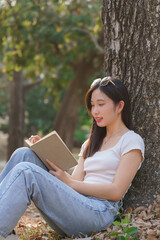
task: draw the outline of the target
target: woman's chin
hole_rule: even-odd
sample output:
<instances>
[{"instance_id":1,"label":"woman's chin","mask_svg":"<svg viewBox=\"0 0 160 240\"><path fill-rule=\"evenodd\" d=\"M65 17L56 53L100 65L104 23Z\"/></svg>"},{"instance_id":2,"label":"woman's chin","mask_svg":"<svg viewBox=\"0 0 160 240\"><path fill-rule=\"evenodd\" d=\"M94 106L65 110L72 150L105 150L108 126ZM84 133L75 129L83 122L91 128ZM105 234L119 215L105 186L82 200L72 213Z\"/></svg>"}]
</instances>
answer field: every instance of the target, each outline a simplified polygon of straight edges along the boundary
<instances>
[{"instance_id":1,"label":"woman's chin","mask_svg":"<svg viewBox=\"0 0 160 240\"><path fill-rule=\"evenodd\" d=\"M107 126L102 123L97 123L97 126L100 127L105 127Z\"/></svg>"}]
</instances>

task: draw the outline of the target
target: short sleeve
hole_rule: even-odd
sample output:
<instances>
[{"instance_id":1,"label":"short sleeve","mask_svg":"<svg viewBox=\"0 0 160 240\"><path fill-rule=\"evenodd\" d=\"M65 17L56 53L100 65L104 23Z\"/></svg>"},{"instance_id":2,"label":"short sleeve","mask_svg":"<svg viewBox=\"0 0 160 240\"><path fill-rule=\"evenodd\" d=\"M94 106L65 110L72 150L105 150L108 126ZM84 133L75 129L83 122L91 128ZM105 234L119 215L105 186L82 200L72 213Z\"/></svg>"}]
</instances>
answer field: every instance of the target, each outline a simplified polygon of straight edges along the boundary
<instances>
[{"instance_id":1,"label":"short sleeve","mask_svg":"<svg viewBox=\"0 0 160 240\"><path fill-rule=\"evenodd\" d=\"M138 149L141 150L142 157L143 157L139 167L140 168L142 163L144 160L144 155L145 147L144 142L142 138L139 134L135 133L129 136L126 136L126 138L124 138L121 148L121 156L122 156L126 153L134 149Z\"/></svg>"},{"instance_id":2,"label":"short sleeve","mask_svg":"<svg viewBox=\"0 0 160 240\"><path fill-rule=\"evenodd\" d=\"M84 156L83 155L83 152L88 142L88 138L82 145L80 151L81 152L77 155L80 157Z\"/></svg>"}]
</instances>

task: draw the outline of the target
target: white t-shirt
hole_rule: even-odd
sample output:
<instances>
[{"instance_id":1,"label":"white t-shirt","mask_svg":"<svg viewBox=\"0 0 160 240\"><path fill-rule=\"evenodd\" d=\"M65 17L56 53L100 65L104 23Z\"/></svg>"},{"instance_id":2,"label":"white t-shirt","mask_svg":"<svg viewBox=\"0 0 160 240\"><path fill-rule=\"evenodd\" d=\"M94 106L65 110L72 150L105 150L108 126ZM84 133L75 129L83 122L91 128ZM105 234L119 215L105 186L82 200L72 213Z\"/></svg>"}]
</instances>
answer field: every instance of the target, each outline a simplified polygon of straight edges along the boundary
<instances>
[{"instance_id":1,"label":"white t-shirt","mask_svg":"<svg viewBox=\"0 0 160 240\"><path fill-rule=\"evenodd\" d=\"M140 169L141 165L144 160L144 153L145 147L144 142L141 136L133 131L134 130L129 130L129 131L122 135L117 144L110 148L106 150L101 151L97 151L94 155L85 159L84 164L84 170L86 174L84 178L84 182L101 183L112 183L115 174L120 162L120 160L123 155L131 150L136 149L140 149L142 154L143 159L142 160L139 166L138 170ZM78 156L82 156L88 140L86 140L82 145L81 150ZM128 188L126 192L128 191Z\"/></svg>"}]
</instances>

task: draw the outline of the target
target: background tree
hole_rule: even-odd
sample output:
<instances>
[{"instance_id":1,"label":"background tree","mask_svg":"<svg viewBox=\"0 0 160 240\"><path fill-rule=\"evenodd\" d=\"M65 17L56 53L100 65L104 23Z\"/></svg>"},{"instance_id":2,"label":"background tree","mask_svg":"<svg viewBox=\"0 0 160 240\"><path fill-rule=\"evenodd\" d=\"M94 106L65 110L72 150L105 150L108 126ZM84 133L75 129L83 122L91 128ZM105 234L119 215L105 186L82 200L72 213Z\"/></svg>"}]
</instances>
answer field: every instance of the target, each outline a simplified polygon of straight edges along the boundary
<instances>
[{"instance_id":1,"label":"background tree","mask_svg":"<svg viewBox=\"0 0 160 240\"><path fill-rule=\"evenodd\" d=\"M74 1L69 4L64 1L53 1L53 0L33 2L34 1L7 1L1 2L0 15L2 25L1 28L0 48L3 56L4 70L12 81L11 88L12 104L10 108L9 135L9 139L8 156L12 153L14 149L22 145L24 130L24 124L25 94L35 80L43 75L43 84L47 86L49 94L56 97L58 100L62 100L67 91L70 93L70 100L67 105L68 112L66 108L60 108L60 112L66 111L63 117L68 124L66 129L63 124L58 117L55 121L55 129L59 132L63 139L71 148L73 144L73 136L77 120L77 107L81 103L81 98L86 88L86 79L94 72L102 69L103 54L99 42L103 46L102 35L100 29L100 20L97 16L97 7L99 4L95 3ZM86 76L79 78L82 65L88 69L82 71ZM76 95L75 107L70 111L72 103L75 99L74 95ZM74 85L77 87L77 91L71 91ZM62 87L67 89L62 91Z\"/></svg>"},{"instance_id":2,"label":"background tree","mask_svg":"<svg viewBox=\"0 0 160 240\"><path fill-rule=\"evenodd\" d=\"M160 164L159 131L159 121L160 117L159 104L159 67L159 52L160 48L159 37L159 13L158 0L152 1L134 0L136 1L112 0L103 0L103 5L102 16L104 27L105 61L105 74L108 75L118 76L126 85L129 91L131 97L132 107L132 111L134 130L142 136L144 140L146 149L145 154L145 160L137 174L130 189L125 198L124 205L125 207L130 206L134 207L143 204L149 205L160 191L160 186L159 182L160 170L159 166Z\"/></svg>"}]
</instances>

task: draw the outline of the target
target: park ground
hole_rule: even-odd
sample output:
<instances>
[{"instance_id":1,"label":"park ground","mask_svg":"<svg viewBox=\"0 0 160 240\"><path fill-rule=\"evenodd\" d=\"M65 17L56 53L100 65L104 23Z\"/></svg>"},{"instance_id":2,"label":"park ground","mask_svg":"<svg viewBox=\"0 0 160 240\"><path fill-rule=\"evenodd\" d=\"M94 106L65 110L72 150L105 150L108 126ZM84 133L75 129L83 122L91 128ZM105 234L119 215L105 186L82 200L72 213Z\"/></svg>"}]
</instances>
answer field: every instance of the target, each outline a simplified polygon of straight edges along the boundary
<instances>
[{"instance_id":1,"label":"park ground","mask_svg":"<svg viewBox=\"0 0 160 240\"><path fill-rule=\"evenodd\" d=\"M122 219L127 219L126 223L120 224L120 219L121 218L117 219L118 223L116 225L112 224L102 231L98 233L93 232L92 236L84 236L83 239L90 240L99 240L103 239L107 240L114 239L121 239L116 236L125 236L124 230L133 227L139 230L136 234L136 238L131 238L134 236L134 232L129 239L148 240L155 240L160 239L160 195L158 195L156 200L154 201L152 205L148 206L140 206L135 209L129 208L125 209L121 209L120 215ZM27 208L25 214L21 218L18 223L15 229L19 238L23 240L43 240L48 239L59 240L63 239L67 240L76 238L63 238L59 235L52 229L48 225L42 218L38 211L35 207L33 203ZM5 165L6 157L7 135L0 132L0 172ZM120 235L110 236L108 235L115 232L124 232ZM76 150L74 150L74 151L76 155ZM126 238L120 238L123 239L128 239Z\"/></svg>"}]
</instances>

